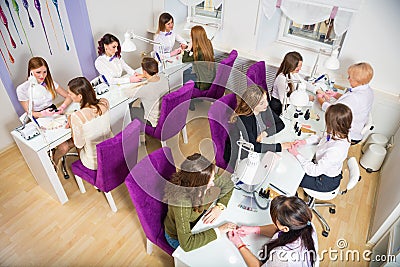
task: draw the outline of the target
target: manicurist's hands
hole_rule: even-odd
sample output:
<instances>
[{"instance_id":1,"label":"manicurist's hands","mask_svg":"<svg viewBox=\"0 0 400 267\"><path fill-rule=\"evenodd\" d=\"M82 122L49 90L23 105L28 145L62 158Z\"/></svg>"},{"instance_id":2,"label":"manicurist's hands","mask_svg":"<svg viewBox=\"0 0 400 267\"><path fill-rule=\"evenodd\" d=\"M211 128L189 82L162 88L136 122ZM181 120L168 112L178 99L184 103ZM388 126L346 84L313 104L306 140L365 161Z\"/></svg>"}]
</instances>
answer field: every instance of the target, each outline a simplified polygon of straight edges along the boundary
<instances>
[{"instance_id":1,"label":"manicurist's hands","mask_svg":"<svg viewBox=\"0 0 400 267\"><path fill-rule=\"evenodd\" d=\"M260 227L258 226L240 226L237 230L236 228L236 233L241 237L251 234L260 234Z\"/></svg>"}]
</instances>

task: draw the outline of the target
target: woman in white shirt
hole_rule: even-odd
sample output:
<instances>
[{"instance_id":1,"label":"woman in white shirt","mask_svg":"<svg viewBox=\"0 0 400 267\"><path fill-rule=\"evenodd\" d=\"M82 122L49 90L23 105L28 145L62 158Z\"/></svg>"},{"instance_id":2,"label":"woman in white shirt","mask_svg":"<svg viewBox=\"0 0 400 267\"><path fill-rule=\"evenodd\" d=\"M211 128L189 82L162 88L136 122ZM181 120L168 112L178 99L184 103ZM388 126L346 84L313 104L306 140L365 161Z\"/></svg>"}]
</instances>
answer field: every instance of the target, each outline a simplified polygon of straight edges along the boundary
<instances>
[{"instance_id":1,"label":"woman in white shirt","mask_svg":"<svg viewBox=\"0 0 400 267\"><path fill-rule=\"evenodd\" d=\"M71 114L70 121L74 143L79 151L79 155L83 165L88 168L93 170L97 170L97 158L96 145L113 136L110 125L109 104L106 98L96 99L95 92L89 81L83 77L78 77L71 80L68 84L69 88L68 92L74 102L80 103L80 110L77 111Z\"/></svg>"},{"instance_id":2,"label":"woman in white shirt","mask_svg":"<svg viewBox=\"0 0 400 267\"><path fill-rule=\"evenodd\" d=\"M33 107L32 114L33 118L48 117L58 114L63 114L66 108L70 105L72 101L66 90L53 80L50 70L46 61L40 57L32 57L28 63L28 77L32 76L37 82L39 86L34 87L35 89L32 93L32 97ZM17 87L17 97L25 111L28 112L29 101L30 99L29 95L30 81L28 80ZM55 150L53 156L53 163L57 166L60 158L64 155L73 147L73 143L71 139L60 144ZM56 95L60 95L66 99L62 103L58 108L53 104L53 100L58 96Z\"/></svg>"},{"instance_id":3,"label":"woman in white shirt","mask_svg":"<svg viewBox=\"0 0 400 267\"><path fill-rule=\"evenodd\" d=\"M180 54L182 50L187 48L187 42L177 33L173 32L174 22L173 17L168 13L162 13L159 18L158 29L154 39L154 41L162 44L162 46L158 45L154 45L154 51L159 54L161 58L163 54L165 58L168 58ZM180 47L174 50L173 49L176 41L180 43Z\"/></svg>"},{"instance_id":4,"label":"woman in white shirt","mask_svg":"<svg viewBox=\"0 0 400 267\"><path fill-rule=\"evenodd\" d=\"M350 141L349 134L353 118L352 112L350 108L343 104L339 103L334 105L329 106L325 114L326 132L321 136L314 135L304 140L299 140L294 142L288 151L295 156L305 170L305 174L299 187L307 188L321 192L329 192L339 187L342 176L342 169L343 161L347 158L348 150L350 146ZM305 158L297 151L297 146L307 144L317 144L317 150L315 156L315 160L312 161Z\"/></svg>"},{"instance_id":5,"label":"woman in white shirt","mask_svg":"<svg viewBox=\"0 0 400 267\"><path fill-rule=\"evenodd\" d=\"M274 198L271 203L270 212L273 224L261 226L242 226L235 230L228 233L229 239L235 244L245 261L247 266L290 267L304 267L319 266L319 262L317 258L318 246L318 239L314 228L311 222L312 218L312 212L304 201L295 196L289 197L282 195ZM260 250L258 254L258 258L250 251L240 238L249 234L258 234L267 236L272 238Z\"/></svg>"},{"instance_id":6,"label":"woman in white shirt","mask_svg":"<svg viewBox=\"0 0 400 267\"><path fill-rule=\"evenodd\" d=\"M98 52L99 56L95 61L95 67L98 72L105 77L105 82L108 84L121 84L132 83L141 81L141 76L134 71L121 57L121 46L118 38L111 34L107 33L98 41ZM129 76L122 78L124 70Z\"/></svg>"},{"instance_id":7,"label":"woman in white shirt","mask_svg":"<svg viewBox=\"0 0 400 267\"><path fill-rule=\"evenodd\" d=\"M297 80L304 84L307 90L315 94L324 92L320 89L317 89L314 85L306 81L299 75L299 71L301 70L303 59L299 52L294 51L286 54L277 72L273 87L271 94L270 106L273 111L279 116L282 112L282 106L286 95L287 99L294 90L295 90L296 84L288 83L287 84L286 77L287 75L289 79ZM315 98L310 95L310 99L311 101Z\"/></svg>"}]
</instances>

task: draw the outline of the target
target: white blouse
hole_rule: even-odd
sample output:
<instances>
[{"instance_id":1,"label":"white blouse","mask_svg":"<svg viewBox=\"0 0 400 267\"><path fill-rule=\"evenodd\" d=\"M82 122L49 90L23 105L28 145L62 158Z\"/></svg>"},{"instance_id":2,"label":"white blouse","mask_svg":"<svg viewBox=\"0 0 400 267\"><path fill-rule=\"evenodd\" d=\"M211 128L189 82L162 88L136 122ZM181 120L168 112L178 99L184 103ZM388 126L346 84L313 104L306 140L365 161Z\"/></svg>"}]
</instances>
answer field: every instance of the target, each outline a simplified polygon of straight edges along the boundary
<instances>
[{"instance_id":1,"label":"white blouse","mask_svg":"<svg viewBox=\"0 0 400 267\"><path fill-rule=\"evenodd\" d=\"M122 58L114 57L109 57L104 54L100 56L95 60L95 68L100 74L105 76L109 84L123 84L130 83L129 77L121 77L124 71L131 76L136 72L127 64L125 62Z\"/></svg>"},{"instance_id":2,"label":"white blouse","mask_svg":"<svg viewBox=\"0 0 400 267\"><path fill-rule=\"evenodd\" d=\"M32 92L33 110L34 111L40 111L45 109L52 105L52 99L53 101L52 94L42 85L38 85L40 86L36 86ZM29 81L25 81L25 82L18 86L16 90L17 94L17 97L19 101L29 101L29 93L30 83ZM55 89L58 89L59 85L54 81L53 81Z\"/></svg>"},{"instance_id":3,"label":"white blouse","mask_svg":"<svg viewBox=\"0 0 400 267\"><path fill-rule=\"evenodd\" d=\"M173 49L176 40L178 43L187 45L187 42L178 34L172 31L168 32L160 32L154 36L154 41L163 44L163 48L159 45L154 45L153 51L154 49L154 51L159 53L160 57L161 57L163 53L161 52L163 51L166 58L170 57L170 54Z\"/></svg>"},{"instance_id":4,"label":"white blouse","mask_svg":"<svg viewBox=\"0 0 400 267\"><path fill-rule=\"evenodd\" d=\"M275 79L271 94L274 98L278 99L283 104L284 100L285 95L288 91L285 74L281 73ZM300 80L305 86L307 91L309 91L315 94L317 89L317 87L312 84L311 83L306 81L297 73L292 73L294 74L290 74L291 79Z\"/></svg>"}]
</instances>

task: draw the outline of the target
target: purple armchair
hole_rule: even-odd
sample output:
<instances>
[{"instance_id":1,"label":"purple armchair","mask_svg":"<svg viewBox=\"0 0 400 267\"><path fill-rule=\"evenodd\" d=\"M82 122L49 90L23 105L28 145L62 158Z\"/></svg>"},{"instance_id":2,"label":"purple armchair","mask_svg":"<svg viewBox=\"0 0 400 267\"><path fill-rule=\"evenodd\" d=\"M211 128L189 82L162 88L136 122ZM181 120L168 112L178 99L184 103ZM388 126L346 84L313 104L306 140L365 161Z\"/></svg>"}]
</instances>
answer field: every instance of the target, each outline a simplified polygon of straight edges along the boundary
<instances>
[{"instance_id":1,"label":"purple armchair","mask_svg":"<svg viewBox=\"0 0 400 267\"><path fill-rule=\"evenodd\" d=\"M237 103L236 95L233 93L224 96L215 102L211 105L208 113L208 117L210 126L211 137L214 143L215 159L216 166L225 169L233 174L233 170L229 164L224 160L224 156L225 142L228 137L229 131L229 120L233 112L236 107Z\"/></svg>"},{"instance_id":2,"label":"purple armchair","mask_svg":"<svg viewBox=\"0 0 400 267\"><path fill-rule=\"evenodd\" d=\"M151 255L152 249L152 243L158 246L170 255L174 250L167 242L165 238L164 225L164 219L168 210L168 205L162 201L164 194L164 189L165 185L172 175L176 171L170 148L166 147L157 150L148 155L137 164L126 178L125 182L139 219L147 239L147 253Z\"/></svg>"},{"instance_id":3,"label":"purple armchair","mask_svg":"<svg viewBox=\"0 0 400 267\"><path fill-rule=\"evenodd\" d=\"M121 132L115 136L98 144L96 147L97 151L98 170L92 170L85 167L80 160L75 161L71 166L73 172L81 193L85 193L86 191L82 179L95 186L104 193L113 212L117 212L117 208L111 194L111 191L123 183L130 170L137 162L139 140L139 136L141 124L139 120L135 119Z\"/></svg>"},{"instance_id":4,"label":"purple armchair","mask_svg":"<svg viewBox=\"0 0 400 267\"><path fill-rule=\"evenodd\" d=\"M197 98L201 97L210 98L215 100L221 98L224 94L226 86L228 80L234 63L239 53L235 50L232 50L227 58L221 61L218 65L214 81L208 90L199 90L198 88L194 88L192 98Z\"/></svg>"},{"instance_id":5,"label":"purple armchair","mask_svg":"<svg viewBox=\"0 0 400 267\"><path fill-rule=\"evenodd\" d=\"M192 94L194 86L194 81L190 81L185 84L178 90L170 93L164 96L162 100L160 113L160 117L155 128L150 125L145 125L145 133L151 136L160 140L163 147L167 146L166 145L166 140L167 140L174 136L182 130L183 139L185 144L188 144L186 129L186 120L188 112L190 101Z\"/></svg>"},{"instance_id":6,"label":"purple armchair","mask_svg":"<svg viewBox=\"0 0 400 267\"><path fill-rule=\"evenodd\" d=\"M268 94L268 90L266 82L266 66L264 61L259 61L250 66L247 71L246 75L248 79L247 84L250 85L255 84L259 86L267 92L268 100L269 98Z\"/></svg>"}]
</instances>

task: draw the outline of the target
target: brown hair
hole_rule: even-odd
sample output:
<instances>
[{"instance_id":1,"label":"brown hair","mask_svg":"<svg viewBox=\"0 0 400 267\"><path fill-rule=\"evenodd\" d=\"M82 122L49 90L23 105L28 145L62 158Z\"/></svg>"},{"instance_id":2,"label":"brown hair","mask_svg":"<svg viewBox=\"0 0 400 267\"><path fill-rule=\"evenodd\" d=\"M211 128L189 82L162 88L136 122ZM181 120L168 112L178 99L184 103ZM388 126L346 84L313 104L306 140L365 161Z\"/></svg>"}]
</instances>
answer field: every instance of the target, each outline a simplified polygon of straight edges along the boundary
<instances>
[{"instance_id":1,"label":"brown hair","mask_svg":"<svg viewBox=\"0 0 400 267\"><path fill-rule=\"evenodd\" d=\"M204 61L213 62L214 62L214 54L213 47L211 42L208 38L206 33L203 27L198 25L191 27L191 35L193 51L194 60L197 61L198 59L199 51L201 51L203 55L204 59Z\"/></svg>"},{"instance_id":2,"label":"brown hair","mask_svg":"<svg viewBox=\"0 0 400 267\"><path fill-rule=\"evenodd\" d=\"M374 72L372 66L368 63L363 62L351 65L348 69L348 73L350 77L360 85L368 84L371 80L373 76Z\"/></svg>"},{"instance_id":3,"label":"brown hair","mask_svg":"<svg viewBox=\"0 0 400 267\"><path fill-rule=\"evenodd\" d=\"M260 102L262 98L266 93L262 88L256 85L250 85L245 91L241 97L237 106L235 110L230 119L230 122L233 123L237 120L237 117L243 115L248 116L252 114L253 114L254 109Z\"/></svg>"},{"instance_id":4,"label":"brown hair","mask_svg":"<svg viewBox=\"0 0 400 267\"><path fill-rule=\"evenodd\" d=\"M102 103L96 98L96 94L90 82L84 77L76 77L68 82L68 86L70 91L74 93L76 95L82 95L82 99L80 103L80 107L81 109L88 105L90 106L88 107L95 107L97 111L96 112L97 114L102 115L102 112L100 106L98 106Z\"/></svg>"},{"instance_id":5,"label":"brown hair","mask_svg":"<svg viewBox=\"0 0 400 267\"><path fill-rule=\"evenodd\" d=\"M173 174L169 184L167 184L164 196L165 200L174 200L181 199L184 197L188 197L191 201L192 207L194 211L202 212L203 199L205 192L206 186L209 182L216 166L198 152L186 158L181 165L181 167L179 171Z\"/></svg>"},{"instance_id":6,"label":"brown hair","mask_svg":"<svg viewBox=\"0 0 400 267\"><path fill-rule=\"evenodd\" d=\"M108 45L114 42L117 42L117 51L115 54L116 57L120 58L121 56L121 47L119 39L115 36L111 34L107 33L98 41L98 54L99 56L105 54L105 50L104 45Z\"/></svg>"},{"instance_id":7,"label":"brown hair","mask_svg":"<svg viewBox=\"0 0 400 267\"><path fill-rule=\"evenodd\" d=\"M290 230L287 232L281 232L278 236L278 238L273 240L267 244L267 255L266 259L268 259L272 250L277 247L284 246L295 241L300 237L302 241L301 244L310 252L315 254L310 257L312 265L315 261L315 257L311 257L316 256L315 245L312 236L313 229L311 225L312 216L312 212L305 202L296 196L288 197L282 195L274 198L271 203L270 212L271 218L276 226L278 221L283 226L287 226Z\"/></svg>"},{"instance_id":8,"label":"brown hair","mask_svg":"<svg viewBox=\"0 0 400 267\"><path fill-rule=\"evenodd\" d=\"M54 84L50 70L46 61L41 57L34 57L30 59L28 63L28 77L29 77L32 70L37 69L43 66L46 68L47 72L47 74L44 80L45 85L44 85L48 92L49 91L51 94L53 99L56 97L57 93L55 89Z\"/></svg>"},{"instance_id":9,"label":"brown hair","mask_svg":"<svg viewBox=\"0 0 400 267\"><path fill-rule=\"evenodd\" d=\"M293 52L288 52L285 56L277 72L276 77L281 73L286 77L288 74L290 79L291 78L291 74L290 73L294 71L297 68L299 61L303 61L301 54L295 51L291 51ZM294 88L293 84L289 83L288 85L290 89L289 94L289 95L293 92Z\"/></svg>"},{"instance_id":10,"label":"brown hair","mask_svg":"<svg viewBox=\"0 0 400 267\"><path fill-rule=\"evenodd\" d=\"M142 60L141 65L142 69L146 71L150 76L152 76L158 73L159 69L158 70L158 65L157 61L153 58L148 57L144 57Z\"/></svg>"},{"instance_id":11,"label":"brown hair","mask_svg":"<svg viewBox=\"0 0 400 267\"><path fill-rule=\"evenodd\" d=\"M349 133L351 126L353 118L351 109L347 106L340 103L329 106L325 113L326 130L328 134L331 134L333 139L339 138L342 139L348 139Z\"/></svg>"},{"instance_id":12,"label":"brown hair","mask_svg":"<svg viewBox=\"0 0 400 267\"><path fill-rule=\"evenodd\" d=\"M172 18L172 22L174 21L172 15L171 15L168 13L162 13L159 17L158 25L158 29L157 32L159 33L161 31L165 31L165 24L169 22Z\"/></svg>"}]
</instances>

